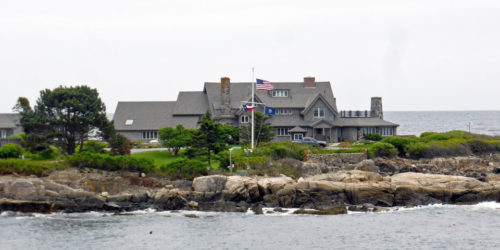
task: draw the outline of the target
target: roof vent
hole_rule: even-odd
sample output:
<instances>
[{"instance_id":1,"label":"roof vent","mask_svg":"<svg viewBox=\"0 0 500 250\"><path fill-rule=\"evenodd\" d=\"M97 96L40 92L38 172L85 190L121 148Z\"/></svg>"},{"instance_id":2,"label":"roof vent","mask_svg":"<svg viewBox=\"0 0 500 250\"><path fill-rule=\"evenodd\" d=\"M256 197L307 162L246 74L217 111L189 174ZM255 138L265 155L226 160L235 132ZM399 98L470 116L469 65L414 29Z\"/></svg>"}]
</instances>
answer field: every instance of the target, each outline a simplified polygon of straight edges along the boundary
<instances>
[{"instance_id":1,"label":"roof vent","mask_svg":"<svg viewBox=\"0 0 500 250\"><path fill-rule=\"evenodd\" d=\"M134 121L135 120L126 120L125 123L126 126L132 126Z\"/></svg>"}]
</instances>

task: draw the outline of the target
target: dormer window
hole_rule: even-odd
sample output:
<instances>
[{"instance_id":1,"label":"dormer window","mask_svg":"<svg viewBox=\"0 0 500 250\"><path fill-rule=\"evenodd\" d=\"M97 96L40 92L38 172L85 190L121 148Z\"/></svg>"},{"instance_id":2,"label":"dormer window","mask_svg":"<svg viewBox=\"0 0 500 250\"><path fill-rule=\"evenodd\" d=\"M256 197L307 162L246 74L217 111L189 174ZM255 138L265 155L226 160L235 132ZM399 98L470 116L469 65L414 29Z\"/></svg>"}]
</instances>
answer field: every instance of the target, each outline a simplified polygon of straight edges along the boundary
<instances>
[{"instance_id":1,"label":"dormer window","mask_svg":"<svg viewBox=\"0 0 500 250\"><path fill-rule=\"evenodd\" d=\"M324 110L321 108L317 107L315 108L314 109L314 118L323 118L324 116Z\"/></svg>"},{"instance_id":2,"label":"dormer window","mask_svg":"<svg viewBox=\"0 0 500 250\"><path fill-rule=\"evenodd\" d=\"M290 96L288 94L288 90L276 89L278 90L273 90L271 94L272 94L272 97L286 97Z\"/></svg>"},{"instance_id":3,"label":"dormer window","mask_svg":"<svg viewBox=\"0 0 500 250\"><path fill-rule=\"evenodd\" d=\"M125 123L126 126L132 126L134 121L135 120L126 120Z\"/></svg>"}]
</instances>

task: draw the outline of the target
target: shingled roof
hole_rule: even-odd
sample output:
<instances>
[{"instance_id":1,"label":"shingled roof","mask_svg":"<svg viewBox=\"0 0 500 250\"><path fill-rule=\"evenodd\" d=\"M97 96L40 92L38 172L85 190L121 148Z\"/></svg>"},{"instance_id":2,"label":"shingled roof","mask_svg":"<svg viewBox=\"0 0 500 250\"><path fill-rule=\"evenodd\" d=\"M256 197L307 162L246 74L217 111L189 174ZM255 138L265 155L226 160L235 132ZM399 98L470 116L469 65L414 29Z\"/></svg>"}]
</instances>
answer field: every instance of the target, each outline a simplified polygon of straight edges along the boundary
<instances>
[{"instance_id":1,"label":"shingled roof","mask_svg":"<svg viewBox=\"0 0 500 250\"><path fill-rule=\"evenodd\" d=\"M15 128L19 124L20 116L19 114L11 113L1 113L0 116L0 128Z\"/></svg>"},{"instance_id":2,"label":"shingled roof","mask_svg":"<svg viewBox=\"0 0 500 250\"><path fill-rule=\"evenodd\" d=\"M159 102L119 102L116 109L113 120L114 120L114 125L117 130L127 131L140 130L157 130L164 127L174 127L180 124L187 128L196 128L199 117L197 116L181 116L177 117L173 115L176 102L169 101L165 102L157 101ZM131 121L128 125L126 124L127 120Z\"/></svg>"},{"instance_id":3,"label":"shingled roof","mask_svg":"<svg viewBox=\"0 0 500 250\"><path fill-rule=\"evenodd\" d=\"M202 91L185 91L183 92L179 92L175 106L173 114L176 115L203 115L209 108L207 94Z\"/></svg>"},{"instance_id":4,"label":"shingled roof","mask_svg":"<svg viewBox=\"0 0 500 250\"><path fill-rule=\"evenodd\" d=\"M342 118L340 119L340 123L339 125L343 127L359 127L364 126L362 127L379 126L398 126L400 125L390 122L389 122L377 117L370 117L368 118L364 117L362 118Z\"/></svg>"},{"instance_id":5,"label":"shingled roof","mask_svg":"<svg viewBox=\"0 0 500 250\"><path fill-rule=\"evenodd\" d=\"M305 88L303 82L273 82L274 88L277 89L285 89L289 91L289 97L272 97L267 91L257 90L255 93L265 105L276 108L306 108L309 102L316 97L318 93L321 93L328 102L335 107L334 96L331 87L330 82L316 82L316 87L312 88ZM251 95L251 82L230 82L230 93L231 109L240 109L241 105L241 101L248 100ZM215 107L221 106L221 90L220 92L221 82L206 82L205 85L204 90L207 94L208 102Z\"/></svg>"}]
</instances>

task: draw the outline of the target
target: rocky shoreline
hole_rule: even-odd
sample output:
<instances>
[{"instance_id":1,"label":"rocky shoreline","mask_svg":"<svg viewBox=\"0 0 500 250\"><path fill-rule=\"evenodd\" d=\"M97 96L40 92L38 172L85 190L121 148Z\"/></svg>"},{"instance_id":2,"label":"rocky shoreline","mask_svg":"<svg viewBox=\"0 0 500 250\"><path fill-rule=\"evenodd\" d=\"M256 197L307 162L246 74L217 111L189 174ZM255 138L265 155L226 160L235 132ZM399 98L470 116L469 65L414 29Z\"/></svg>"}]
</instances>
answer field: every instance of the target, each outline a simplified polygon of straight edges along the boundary
<instances>
[{"instance_id":1,"label":"rocky shoreline","mask_svg":"<svg viewBox=\"0 0 500 250\"><path fill-rule=\"evenodd\" d=\"M90 170L70 169L55 171L44 177L4 175L0 177L0 211L14 211L47 213L52 212L119 211L128 211L151 208L158 210L181 210L244 212L251 209L260 214L263 207L289 208L315 209L325 214L344 213L346 208L357 211L382 211L384 207L425 205L438 203L455 204L472 204L485 201L500 201L500 157L496 155L481 157L461 157L414 161L405 159L384 159L364 160L358 163L334 166L310 162L295 162L297 168L303 173L303 177L296 179L285 176L268 177L264 176L234 176L215 175L199 177L192 181L186 180L169 181L163 178L147 177L140 176L136 173L99 172Z\"/></svg>"}]
</instances>

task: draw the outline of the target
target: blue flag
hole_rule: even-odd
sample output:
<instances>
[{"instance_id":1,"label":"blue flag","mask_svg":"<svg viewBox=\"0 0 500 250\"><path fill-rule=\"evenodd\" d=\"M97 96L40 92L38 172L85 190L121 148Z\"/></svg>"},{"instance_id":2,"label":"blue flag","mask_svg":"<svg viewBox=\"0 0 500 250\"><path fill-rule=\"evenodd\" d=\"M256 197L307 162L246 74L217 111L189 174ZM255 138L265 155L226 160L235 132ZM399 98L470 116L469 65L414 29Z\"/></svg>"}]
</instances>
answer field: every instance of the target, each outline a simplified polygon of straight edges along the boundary
<instances>
[{"instance_id":1,"label":"blue flag","mask_svg":"<svg viewBox=\"0 0 500 250\"><path fill-rule=\"evenodd\" d=\"M274 115L275 113L275 109L270 107L265 107L265 114L270 115Z\"/></svg>"}]
</instances>

